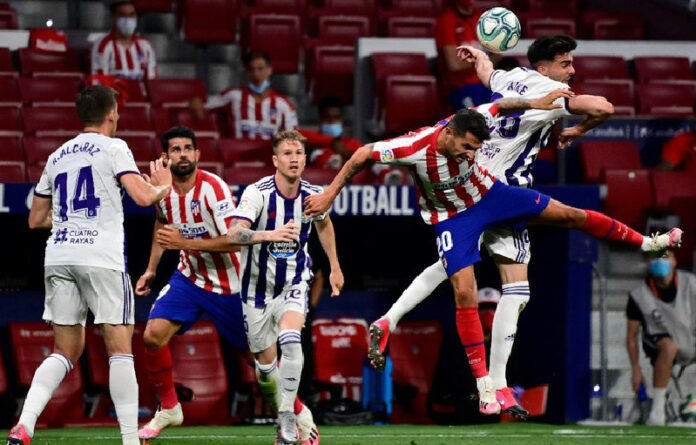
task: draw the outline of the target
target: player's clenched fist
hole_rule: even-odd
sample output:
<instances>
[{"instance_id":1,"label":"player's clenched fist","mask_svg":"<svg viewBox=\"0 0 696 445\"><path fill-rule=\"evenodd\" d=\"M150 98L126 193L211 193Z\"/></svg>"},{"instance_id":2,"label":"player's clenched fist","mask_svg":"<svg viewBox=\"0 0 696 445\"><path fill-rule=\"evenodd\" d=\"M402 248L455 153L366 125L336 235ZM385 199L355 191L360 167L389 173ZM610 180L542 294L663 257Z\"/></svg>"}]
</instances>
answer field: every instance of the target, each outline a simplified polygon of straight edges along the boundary
<instances>
[{"instance_id":1,"label":"player's clenched fist","mask_svg":"<svg viewBox=\"0 0 696 445\"><path fill-rule=\"evenodd\" d=\"M299 241L300 231L300 226L291 219L286 224L279 228L270 232L268 241L277 242L284 242Z\"/></svg>"},{"instance_id":2,"label":"player's clenched fist","mask_svg":"<svg viewBox=\"0 0 696 445\"><path fill-rule=\"evenodd\" d=\"M156 232L156 241L163 249L168 250L179 250L186 249L185 240L178 229L174 227L168 225L163 227Z\"/></svg>"},{"instance_id":3,"label":"player's clenched fist","mask_svg":"<svg viewBox=\"0 0 696 445\"><path fill-rule=\"evenodd\" d=\"M326 213L329 209L333 200L332 197L325 192L311 195L305 198L305 216L307 217L314 218L321 215Z\"/></svg>"},{"instance_id":4,"label":"player's clenched fist","mask_svg":"<svg viewBox=\"0 0 696 445\"><path fill-rule=\"evenodd\" d=\"M150 295L152 282L153 282L155 277L155 273L150 271L146 271L138 280L136 284L136 295L141 296L146 296Z\"/></svg>"}]
</instances>

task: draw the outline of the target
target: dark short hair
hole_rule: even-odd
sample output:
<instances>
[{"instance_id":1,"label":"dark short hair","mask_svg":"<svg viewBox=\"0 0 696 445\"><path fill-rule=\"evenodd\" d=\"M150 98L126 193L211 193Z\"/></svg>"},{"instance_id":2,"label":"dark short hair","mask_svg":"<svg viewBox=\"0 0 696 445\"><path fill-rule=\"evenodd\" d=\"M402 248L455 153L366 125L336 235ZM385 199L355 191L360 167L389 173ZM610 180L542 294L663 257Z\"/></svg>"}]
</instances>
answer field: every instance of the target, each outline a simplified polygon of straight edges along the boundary
<instances>
[{"instance_id":1,"label":"dark short hair","mask_svg":"<svg viewBox=\"0 0 696 445\"><path fill-rule=\"evenodd\" d=\"M263 59L267 64L271 65L271 60L269 56L266 52L259 50L254 50L252 49L246 53L243 59L243 64L244 62L245 67L249 67L250 63L254 60L259 59Z\"/></svg>"},{"instance_id":2,"label":"dark short hair","mask_svg":"<svg viewBox=\"0 0 696 445\"><path fill-rule=\"evenodd\" d=\"M516 68L521 66L517 58L508 56L502 57L496 64L494 68L506 71L510 71Z\"/></svg>"},{"instance_id":3,"label":"dark short hair","mask_svg":"<svg viewBox=\"0 0 696 445\"><path fill-rule=\"evenodd\" d=\"M468 131L482 142L486 140L490 139L490 133L488 125L483 115L473 109L463 108L456 113L450 120L447 125L453 132L456 136L463 137Z\"/></svg>"},{"instance_id":4,"label":"dark short hair","mask_svg":"<svg viewBox=\"0 0 696 445\"><path fill-rule=\"evenodd\" d=\"M171 139L176 138L187 138L191 139L193 145L197 150L197 146L195 134L192 129L184 126L174 126L168 130L160 136L160 140L162 147L163 152L167 153L169 148L168 144Z\"/></svg>"},{"instance_id":5,"label":"dark short hair","mask_svg":"<svg viewBox=\"0 0 696 445\"><path fill-rule=\"evenodd\" d=\"M110 11L112 15L115 14L119 7L123 6L124 5L132 5L136 10L137 12L137 8L134 2L130 0L115 0L117 1L113 1L110 5Z\"/></svg>"},{"instance_id":6,"label":"dark short hair","mask_svg":"<svg viewBox=\"0 0 696 445\"><path fill-rule=\"evenodd\" d=\"M83 126L98 126L102 124L110 111L116 108L119 93L111 87L99 85L87 87L77 94L75 102L78 117Z\"/></svg>"},{"instance_id":7,"label":"dark short hair","mask_svg":"<svg viewBox=\"0 0 696 445\"><path fill-rule=\"evenodd\" d=\"M337 108L342 109L343 105L342 101L337 97L333 96L326 96L319 99L318 104L318 109L320 116L323 112L323 111L329 108Z\"/></svg>"},{"instance_id":8,"label":"dark short hair","mask_svg":"<svg viewBox=\"0 0 696 445\"><path fill-rule=\"evenodd\" d=\"M555 59L556 55L571 52L577 48L577 44L576 40L569 36L565 35L554 35L541 37L535 40L528 49L527 56L531 66L535 67L540 61L552 61Z\"/></svg>"},{"instance_id":9,"label":"dark short hair","mask_svg":"<svg viewBox=\"0 0 696 445\"><path fill-rule=\"evenodd\" d=\"M273 136L272 141L273 149L273 153L277 155L277 149L279 145L283 142L298 142L304 147L307 140L299 131L295 130L277 131Z\"/></svg>"}]
</instances>

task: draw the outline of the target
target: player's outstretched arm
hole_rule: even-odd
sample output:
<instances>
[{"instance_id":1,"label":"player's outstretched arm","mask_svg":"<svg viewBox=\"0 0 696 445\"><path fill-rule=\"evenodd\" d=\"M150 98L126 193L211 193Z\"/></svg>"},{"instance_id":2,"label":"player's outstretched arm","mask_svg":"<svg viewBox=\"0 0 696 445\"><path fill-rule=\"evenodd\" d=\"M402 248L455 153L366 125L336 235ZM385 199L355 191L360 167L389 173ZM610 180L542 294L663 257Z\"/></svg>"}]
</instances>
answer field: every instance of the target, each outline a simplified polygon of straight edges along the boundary
<instances>
[{"instance_id":1,"label":"player's outstretched arm","mask_svg":"<svg viewBox=\"0 0 696 445\"><path fill-rule=\"evenodd\" d=\"M574 114L586 115L585 119L573 127L564 128L559 137L559 149L565 148L584 135L590 130L598 126L614 113L614 107L607 99L601 96L583 95L579 95L570 98L568 103L570 112Z\"/></svg>"},{"instance_id":2,"label":"player's outstretched arm","mask_svg":"<svg viewBox=\"0 0 696 445\"><path fill-rule=\"evenodd\" d=\"M504 115L517 113L532 109L543 110L550 110L562 108L564 104L554 103L560 98L566 98L570 99L574 96L573 92L567 89L557 89L544 96L538 98L530 99L520 97L500 98L493 103L498 107L498 113Z\"/></svg>"},{"instance_id":3,"label":"player's outstretched arm","mask_svg":"<svg viewBox=\"0 0 696 445\"><path fill-rule=\"evenodd\" d=\"M494 66L486 53L481 50L468 45L463 45L456 48L457 52L457 57L464 62L473 64L480 82L486 87L490 89L489 82L491 75L494 70Z\"/></svg>"},{"instance_id":4,"label":"player's outstretched arm","mask_svg":"<svg viewBox=\"0 0 696 445\"><path fill-rule=\"evenodd\" d=\"M226 236L228 243L235 245L248 245L257 244L265 242L284 242L299 241L299 234L300 228L298 224L291 220L283 226L278 229L267 231L251 230L251 221L245 219L233 217Z\"/></svg>"},{"instance_id":5,"label":"player's outstretched arm","mask_svg":"<svg viewBox=\"0 0 696 445\"><path fill-rule=\"evenodd\" d=\"M193 250L211 252L237 252L241 248L237 245L231 245L225 235L215 237L206 239L199 238L189 239L184 238L179 230L172 226L166 225L155 231L156 241L161 248L167 250Z\"/></svg>"},{"instance_id":6,"label":"player's outstretched arm","mask_svg":"<svg viewBox=\"0 0 696 445\"><path fill-rule=\"evenodd\" d=\"M329 279L332 291L331 296L334 297L338 296L344 285L344 277L340 265L337 254L334 225L328 215L322 220L316 220L315 223L317 230L318 237L329 260L331 271Z\"/></svg>"},{"instance_id":7,"label":"player's outstretched arm","mask_svg":"<svg viewBox=\"0 0 696 445\"><path fill-rule=\"evenodd\" d=\"M336 176L330 185L321 193L310 195L305 200L305 216L313 218L326 213L329 209L333 201L350 179L363 169L366 163L371 157L373 144L368 144L359 148L349 159Z\"/></svg>"},{"instance_id":8,"label":"player's outstretched arm","mask_svg":"<svg viewBox=\"0 0 696 445\"><path fill-rule=\"evenodd\" d=\"M164 164L160 158L150 163L150 176L133 174L126 174L121 176L120 180L126 191L136 204L144 207L152 205L164 198L169 192L172 182L171 172L168 165Z\"/></svg>"},{"instance_id":9,"label":"player's outstretched arm","mask_svg":"<svg viewBox=\"0 0 696 445\"><path fill-rule=\"evenodd\" d=\"M32 229L48 229L52 228L52 200L50 197L46 197L34 195L28 220L29 228Z\"/></svg>"},{"instance_id":10,"label":"player's outstretched arm","mask_svg":"<svg viewBox=\"0 0 696 445\"><path fill-rule=\"evenodd\" d=\"M137 281L135 289L136 295L141 296L146 296L150 295L152 282L154 281L159 263L161 259L164 249L157 243L156 234L159 229L165 226L163 222L159 218L155 220L153 232L150 255L146 270Z\"/></svg>"}]
</instances>

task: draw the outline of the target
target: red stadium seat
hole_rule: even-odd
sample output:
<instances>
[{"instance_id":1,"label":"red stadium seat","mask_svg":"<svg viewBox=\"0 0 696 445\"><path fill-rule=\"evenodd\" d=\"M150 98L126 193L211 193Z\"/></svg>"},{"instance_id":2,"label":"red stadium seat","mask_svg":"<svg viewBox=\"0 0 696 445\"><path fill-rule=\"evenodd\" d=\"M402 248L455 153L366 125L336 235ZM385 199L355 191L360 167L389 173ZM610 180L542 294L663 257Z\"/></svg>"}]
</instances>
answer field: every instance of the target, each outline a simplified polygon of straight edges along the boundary
<instances>
[{"instance_id":1,"label":"red stadium seat","mask_svg":"<svg viewBox=\"0 0 696 445\"><path fill-rule=\"evenodd\" d=\"M198 161L198 168L205 170L218 176L221 178L224 178L224 166L222 162L216 162Z\"/></svg>"},{"instance_id":2,"label":"red stadium seat","mask_svg":"<svg viewBox=\"0 0 696 445\"><path fill-rule=\"evenodd\" d=\"M181 108L171 107L173 108L153 108L151 112L156 133L159 134L163 133L176 124L177 126L176 115Z\"/></svg>"},{"instance_id":3,"label":"red stadium seat","mask_svg":"<svg viewBox=\"0 0 696 445\"><path fill-rule=\"evenodd\" d=\"M399 38L403 37L420 38L432 38L435 29L436 19L431 17L389 17L387 20L387 37L394 37Z\"/></svg>"},{"instance_id":4,"label":"red stadium seat","mask_svg":"<svg viewBox=\"0 0 696 445\"><path fill-rule=\"evenodd\" d=\"M138 162L148 162L153 161L160 157L161 151L154 148L154 138L150 136L129 136L125 139L132 152L135 160ZM149 174L149 170L145 172Z\"/></svg>"},{"instance_id":5,"label":"red stadium seat","mask_svg":"<svg viewBox=\"0 0 696 445\"><path fill-rule=\"evenodd\" d=\"M580 15L581 34L582 38L589 39L595 39L595 24L600 21L604 21L606 23L624 23L636 26L642 35L643 29L642 19L637 15L631 12L623 11L619 12L615 11L607 11L591 10L589 11L582 11Z\"/></svg>"},{"instance_id":6,"label":"red stadium seat","mask_svg":"<svg viewBox=\"0 0 696 445\"><path fill-rule=\"evenodd\" d=\"M391 0L391 7L388 12L400 15L417 16L436 17L441 13L443 6L443 0Z\"/></svg>"},{"instance_id":7,"label":"red stadium seat","mask_svg":"<svg viewBox=\"0 0 696 445\"><path fill-rule=\"evenodd\" d=\"M393 411L390 421L396 423L424 423L428 422L427 401L428 394L433 382L435 367L438 361L440 345L443 336L441 325L437 322L421 321L423 322L403 322L393 333L390 339L389 354L393 364L392 378L394 385L395 402L393 407ZM399 393L399 388L415 389L412 400L407 400L403 404L396 401L405 399Z\"/></svg>"},{"instance_id":8,"label":"red stadium seat","mask_svg":"<svg viewBox=\"0 0 696 445\"><path fill-rule=\"evenodd\" d=\"M343 389L344 396L349 399L360 401L362 396L361 392L363 379L362 374L362 365L367 352L367 324L364 320L340 318L335 320L323 319L317 319L312 324L312 337L314 344L314 362L322 365L316 367L315 379L319 382L326 384L341 385Z\"/></svg>"},{"instance_id":9,"label":"red stadium seat","mask_svg":"<svg viewBox=\"0 0 696 445\"><path fill-rule=\"evenodd\" d=\"M317 46L312 49L311 65L308 70L308 73L311 77L310 83L312 88L312 96L315 102L324 97L332 96L337 97L345 104L353 104L353 99L354 77L355 73L354 64L354 46Z\"/></svg>"},{"instance_id":10,"label":"red stadium seat","mask_svg":"<svg viewBox=\"0 0 696 445\"><path fill-rule=\"evenodd\" d=\"M188 402L181 402L187 424L213 424L228 421L229 417L228 392L228 383L218 335L212 323L208 322L197 322L186 334L172 338L170 346L174 364L173 371L175 382L191 389L194 396L193 400Z\"/></svg>"},{"instance_id":11,"label":"red stadium seat","mask_svg":"<svg viewBox=\"0 0 696 445\"><path fill-rule=\"evenodd\" d=\"M694 251L696 248L696 197L675 197L670 202L670 210L680 218L680 226L684 231L682 238L682 244L680 248L675 251L677 263L683 266L687 266L692 264L694 259Z\"/></svg>"},{"instance_id":12,"label":"red stadium seat","mask_svg":"<svg viewBox=\"0 0 696 445\"><path fill-rule=\"evenodd\" d=\"M69 137L62 137L58 136L52 137L34 137L26 136L23 140L24 150L27 162L30 168L33 165L45 164L50 154L52 153L60 147L67 141Z\"/></svg>"},{"instance_id":13,"label":"red stadium seat","mask_svg":"<svg viewBox=\"0 0 696 445\"><path fill-rule=\"evenodd\" d=\"M392 75L429 75L431 74L427 59L423 53L397 53L386 52L382 53L372 53L372 64L374 76L375 89L379 106L383 107L385 102L386 78Z\"/></svg>"},{"instance_id":14,"label":"red stadium seat","mask_svg":"<svg viewBox=\"0 0 696 445\"><path fill-rule=\"evenodd\" d=\"M253 168L233 166L227 166L225 169L225 173L224 177L228 184L237 184L241 185L252 184L264 177L274 175L276 171L275 167L269 167L271 166Z\"/></svg>"},{"instance_id":15,"label":"red stadium seat","mask_svg":"<svg viewBox=\"0 0 696 445\"><path fill-rule=\"evenodd\" d=\"M321 40L327 39L332 42L353 45L358 37L366 37L372 35L370 20L367 16L359 16L353 15L349 16L341 15L323 15L318 18L318 35Z\"/></svg>"},{"instance_id":16,"label":"red stadium seat","mask_svg":"<svg viewBox=\"0 0 696 445\"><path fill-rule=\"evenodd\" d=\"M584 94L602 96L614 105L615 115L636 115L636 109L634 99L635 95L634 90L634 85L632 80L597 80L589 79L585 82L573 83L572 89L577 94Z\"/></svg>"},{"instance_id":17,"label":"red stadium seat","mask_svg":"<svg viewBox=\"0 0 696 445\"><path fill-rule=\"evenodd\" d=\"M617 80L620 79L631 79L626 62L622 57L616 56L576 56L573 61L575 71L574 81L584 81L590 79L594 80L599 79Z\"/></svg>"},{"instance_id":18,"label":"red stadium seat","mask_svg":"<svg viewBox=\"0 0 696 445\"><path fill-rule=\"evenodd\" d=\"M315 167L306 167L302 174L302 179L306 180L312 184L319 185L327 185L331 183L337 174L337 170L333 170Z\"/></svg>"},{"instance_id":19,"label":"red stadium seat","mask_svg":"<svg viewBox=\"0 0 696 445\"><path fill-rule=\"evenodd\" d=\"M221 158L226 167L239 163L247 163L256 162L270 167L272 151L270 142L266 140L236 139L230 139L226 138L220 140L219 147Z\"/></svg>"},{"instance_id":20,"label":"red stadium seat","mask_svg":"<svg viewBox=\"0 0 696 445\"><path fill-rule=\"evenodd\" d=\"M201 153L201 159L205 161L216 162L220 161L221 157L219 149L219 137L215 135L196 135L196 139L197 147Z\"/></svg>"},{"instance_id":21,"label":"red stadium seat","mask_svg":"<svg viewBox=\"0 0 696 445\"><path fill-rule=\"evenodd\" d=\"M574 14L578 12L580 4L580 0L568 0L560 2L556 0L529 0L529 11L536 11L547 12L552 11L569 12Z\"/></svg>"},{"instance_id":22,"label":"red stadium seat","mask_svg":"<svg viewBox=\"0 0 696 445\"><path fill-rule=\"evenodd\" d=\"M154 131L154 127L149 104L142 105L138 104L132 105L129 104L119 107L119 118L117 126L118 132L126 131L133 134L133 132L148 133Z\"/></svg>"},{"instance_id":23,"label":"red stadium seat","mask_svg":"<svg viewBox=\"0 0 696 445\"><path fill-rule=\"evenodd\" d=\"M196 134L196 136L208 135L209 136L213 135L219 138L219 132L215 113L205 113L204 117L200 119L193 115L191 111L187 109L182 110L179 110L176 117L179 125L185 126L191 128Z\"/></svg>"},{"instance_id":24,"label":"red stadium seat","mask_svg":"<svg viewBox=\"0 0 696 445\"><path fill-rule=\"evenodd\" d=\"M475 8L484 11L494 7L502 7L513 10L512 9L514 5L514 0L474 0L474 4Z\"/></svg>"},{"instance_id":25,"label":"red stadium seat","mask_svg":"<svg viewBox=\"0 0 696 445\"><path fill-rule=\"evenodd\" d=\"M187 107L192 98L198 97L204 100L207 96L205 84L201 79L152 79L148 81L148 89L152 105L156 107Z\"/></svg>"},{"instance_id":26,"label":"red stadium seat","mask_svg":"<svg viewBox=\"0 0 696 445\"><path fill-rule=\"evenodd\" d=\"M636 170L641 168L641 163L639 154L639 150L635 142L631 141L596 141L584 140L579 143L579 148L585 181L594 183L598 183L604 181L604 171L610 169L627 169Z\"/></svg>"},{"instance_id":27,"label":"red stadium seat","mask_svg":"<svg viewBox=\"0 0 696 445\"><path fill-rule=\"evenodd\" d=\"M21 102L22 102L19 90L18 84L16 79L12 77L0 77L0 106L21 106Z\"/></svg>"},{"instance_id":28,"label":"red stadium seat","mask_svg":"<svg viewBox=\"0 0 696 445\"><path fill-rule=\"evenodd\" d=\"M694 80L688 57L654 57L634 57L634 63L638 80L641 84L660 80Z\"/></svg>"},{"instance_id":29,"label":"red stadium seat","mask_svg":"<svg viewBox=\"0 0 696 445\"><path fill-rule=\"evenodd\" d=\"M14 352L15 367L19 386L24 389L28 389L31 384L35 370L47 356L53 352L53 332L52 327L44 323L9 323L11 345ZM82 394L83 382L79 363L74 363L74 368L64 379L52 396L38 420L40 425L55 427L61 427L67 423L80 420L83 416L83 398Z\"/></svg>"},{"instance_id":30,"label":"red stadium seat","mask_svg":"<svg viewBox=\"0 0 696 445\"><path fill-rule=\"evenodd\" d=\"M603 211L613 217L642 232L645 227L647 212L653 205L652 187L650 181L650 174L648 170L623 170L607 169L604 173L604 177L607 188L607 196L603 205Z\"/></svg>"},{"instance_id":31,"label":"red stadium seat","mask_svg":"<svg viewBox=\"0 0 696 445\"><path fill-rule=\"evenodd\" d=\"M27 176L28 182L33 183L38 183L45 167L45 163L38 165L27 165Z\"/></svg>"},{"instance_id":32,"label":"red stadium seat","mask_svg":"<svg viewBox=\"0 0 696 445\"><path fill-rule=\"evenodd\" d=\"M23 48L18 50L21 69L22 74L28 74L36 72L81 72L82 70L79 61L79 56L77 52L69 49L68 51L63 53L34 51L28 48Z\"/></svg>"},{"instance_id":33,"label":"red stadium seat","mask_svg":"<svg viewBox=\"0 0 696 445\"><path fill-rule=\"evenodd\" d=\"M12 62L12 59L10 49L5 47L0 47L0 72L11 72L16 70Z\"/></svg>"},{"instance_id":34,"label":"red stadium seat","mask_svg":"<svg viewBox=\"0 0 696 445\"><path fill-rule=\"evenodd\" d=\"M545 18L529 18L526 20L525 33L525 37L530 38L537 38L549 35L565 34L573 37L577 34L575 18L557 18L547 17Z\"/></svg>"},{"instance_id":35,"label":"red stadium seat","mask_svg":"<svg viewBox=\"0 0 696 445\"><path fill-rule=\"evenodd\" d=\"M597 40L642 40L644 35L644 28L643 21L636 17L631 18L603 18L597 19L594 23L593 34L593 38Z\"/></svg>"},{"instance_id":36,"label":"red stadium seat","mask_svg":"<svg viewBox=\"0 0 696 445\"><path fill-rule=\"evenodd\" d=\"M0 135L0 161L24 161L25 157L22 145L22 137L18 135L14 135L4 136Z\"/></svg>"},{"instance_id":37,"label":"red stadium seat","mask_svg":"<svg viewBox=\"0 0 696 445\"><path fill-rule=\"evenodd\" d=\"M375 15L377 5L375 0L323 0L322 7L333 12L355 14L373 16Z\"/></svg>"},{"instance_id":38,"label":"red stadium seat","mask_svg":"<svg viewBox=\"0 0 696 445\"><path fill-rule=\"evenodd\" d=\"M17 14L14 10L0 10L0 30L11 30L18 29L18 25Z\"/></svg>"},{"instance_id":39,"label":"red stadium seat","mask_svg":"<svg viewBox=\"0 0 696 445\"><path fill-rule=\"evenodd\" d=\"M5 135L22 135L23 131L20 108L13 106L0 106L0 134Z\"/></svg>"},{"instance_id":40,"label":"red stadium seat","mask_svg":"<svg viewBox=\"0 0 696 445\"><path fill-rule=\"evenodd\" d=\"M182 0L184 12L181 16L184 40L194 43L233 43L236 39L236 18L238 14L239 2L235 0Z\"/></svg>"},{"instance_id":41,"label":"red stadium seat","mask_svg":"<svg viewBox=\"0 0 696 445\"><path fill-rule=\"evenodd\" d=\"M678 198L683 198L696 197L696 176L692 172L664 171L655 170L651 172L653 191L653 195L655 199L655 207L659 210L670 210L670 206L673 199Z\"/></svg>"},{"instance_id":42,"label":"red stadium seat","mask_svg":"<svg viewBox=\"0 0 696 445\"><path fill-rule=\"evenodd\" d=\"M66 77L59 77L57 78L20 78L18 82L22 100L25 103L41 103L49 105L53 102L58 102L74 104L75 98L80 89L80 81L74 78Z\"/></svg>"},{"instance_id":43,"label":"red stadium seat","mask_svg":"<svg viewBox=\"0 0 696 445\"><path fill-rule=\"evenodd\" d=\"M44 106L46 107L26 108L22 108L22 117L25 133L34 134L38 136L45 135L57 135L74 136L74 133L79 131L83 128L73 107L71 108L56 106Z\"/></svg>"},{"instance_id":44,"label":"red stadium seat","mask_svg":"<svg viewBox=\"0 0 696 445\"><path fill-rule=\"evenodd\" d=\"M134 0L135 6L139 14L152 13L167 13L172 11L174 0Z\"/></svg>"},{"instance_id":45,"label":"red stadium seat","mask_svg":"<svg viewBox=\"0 0 696 445\"><path fill-rule=\"evenodd\" d=\"M0 183L21 182L26 182L26 167L24 161L0 161Z\"/></svg>"},{"instance_id":46,"label":"red stadium seat","mask_svg":"<svg viewBox=\"0 0 696 445\"><path fill-rule=\"evenodd\" d=\"M306 10L306 0L250 0L242 4L242 9L241 14L245 16L252 14L257 14L261 13L266 14L272 13L281 14L303 14Z\"/></svg>"},{"instance_id":47,"label":"red stadium seat","mask_svg":"<svg viewBox=\"0 0 696 445\"><path fill-rule=\"evenodd\" d=\"M680 116L687 117L693 115L694 109L696 102L696 91L693 85L689 84L669 83L652 83L638 85L637 96L640 114Z\"/></svg>"},{"instance_id":48,"label":"red stadium seat","mask_svg":"<svg viewBox=\"0 0 696 445\"><path fill-rule=\"evenodd\" d=\"M396 135L407 132L426 125L431 125L438 120L439 112L439 99L437 93L437 83L434 76L407 76L389 76L386 81L385 106L385 131L387 135Z\"/></svg>"},{"instance_id":49,"label":"red stadium seat","mask_svg":"<svg viewBox=\"0 0 696 445\"><path fill-rule=\"evenodd\" d=\"M251 14L248 19L242 21L243 27L241 34L241 43L244 48L264 51L270 58L275 73L297 73L299 66L299 56L302 34L300 24L301 20L299 16L295 15L263 14Z\"/></svg>"}]
</instances>

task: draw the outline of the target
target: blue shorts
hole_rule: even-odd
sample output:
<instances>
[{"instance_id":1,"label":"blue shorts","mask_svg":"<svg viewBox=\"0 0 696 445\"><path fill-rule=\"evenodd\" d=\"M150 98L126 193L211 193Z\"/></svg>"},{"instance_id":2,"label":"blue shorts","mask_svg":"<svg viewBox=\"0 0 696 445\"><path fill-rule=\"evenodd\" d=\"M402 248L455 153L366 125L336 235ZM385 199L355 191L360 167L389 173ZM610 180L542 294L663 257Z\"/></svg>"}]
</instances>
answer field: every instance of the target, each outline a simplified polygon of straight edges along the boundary
<instances>
[{"instance_id":1,"label":"blue shorts","mask_svg":"<svg viewBox=\"0 0 696 445\"><path fill-rule=\"evenodd\" d=\"M220 334L228 341L242 350L249 349L244 328L241 298L239 294L223 295L205 290L197 286L177 270L170 279L168 285L164 287L152 307L149 315L149 319L159 318L181 323L181 328L176 334L184 334L204 314L211 320Z\"/></svg>"},{"instance_id":2,"label":"blue shorts","mask_svg":"<svg viewBox=\"0 0 696 445\"><path fill-rule=\"evenodd\" d=\"M509 186L497 180L487 194L472 207L442 222L435 224L435 229L437 236L438 253L449 277L460 270L480 261L479 242L480 237L485 230L501 226L514 226L518 224L523 224L524 220L538 216L548 205L551 198L535 190Z\"/></svg>"}]
</instances>

